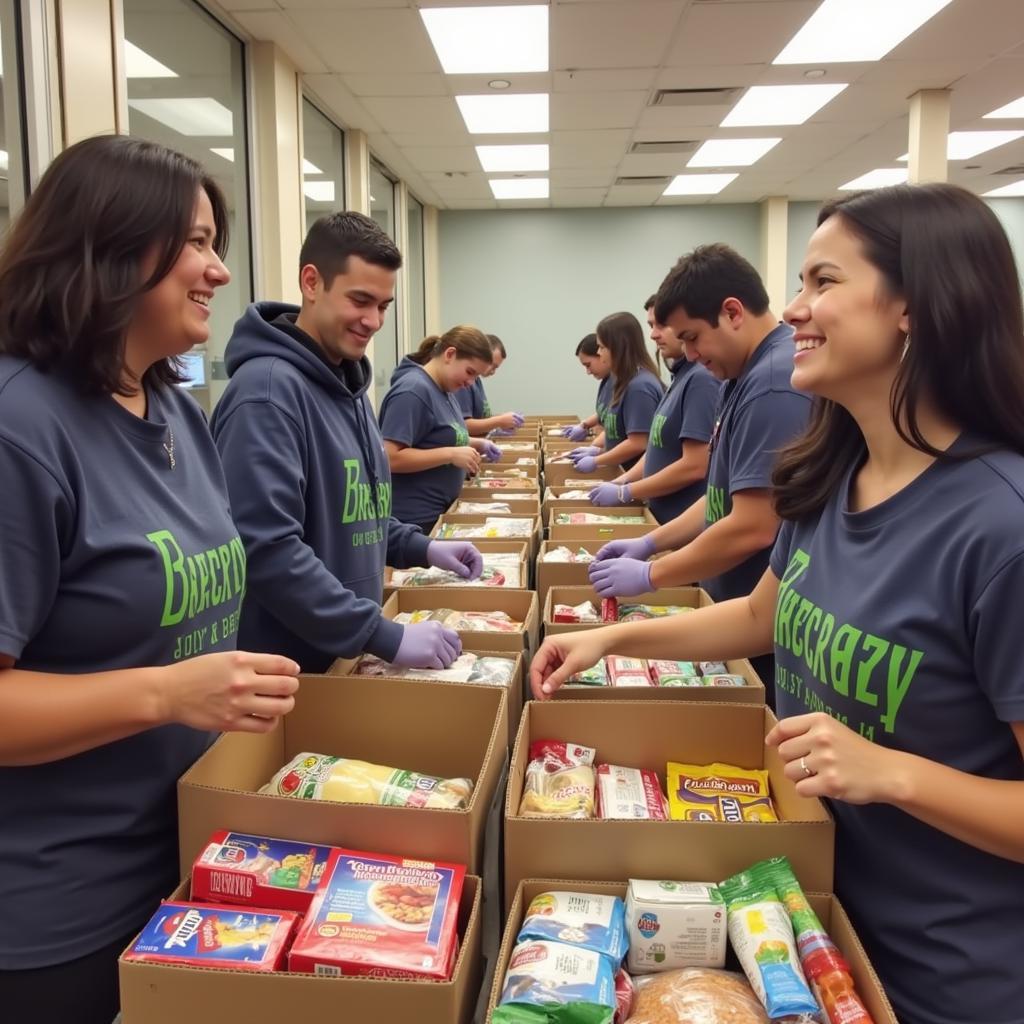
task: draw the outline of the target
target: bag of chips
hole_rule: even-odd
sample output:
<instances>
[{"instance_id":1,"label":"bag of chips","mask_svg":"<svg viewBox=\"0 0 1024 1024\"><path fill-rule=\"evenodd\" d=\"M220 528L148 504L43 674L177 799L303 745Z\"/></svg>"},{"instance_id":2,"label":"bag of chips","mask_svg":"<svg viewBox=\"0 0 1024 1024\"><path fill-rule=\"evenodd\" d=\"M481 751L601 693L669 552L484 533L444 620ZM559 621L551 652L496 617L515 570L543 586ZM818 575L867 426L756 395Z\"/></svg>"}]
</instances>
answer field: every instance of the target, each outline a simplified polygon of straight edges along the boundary
<instances>
[{"instance_id":1,"label":"bag of chips","mask_svg":"<svg viewBox=\"0 0 1024 1024\"><path fill-rule=\"evenodd\" d=\"M523 817L594 818L595 809L595 774L593 766L596 753L594 749L553 740L540 740L530 744L530 759L525 774L524 791L518 813Z\"/></svg>"},{"instance_id":2,"label":"bag of chips","mask_svg":"<svg viewBox=\"0 0 1024 1024\"><path fill-rule=\"evenodd\" d=\"M672 820L738 822L778 822L771 798L767 771L743 769L718 762L705 766L669 762L667 768L670 814Z\"/></svg>"},{"instance_id":3,"label":"bag of chips","mask_svg":"<svg viewBox=\"0 0 1024 1024\"><path fill-rule=\"evenodd\" d=\"M609 958L618 969L626 952L628 943L625 927L625 908L621 898L609 895L556 891L538 894L530 903L518 935L518 941L543 940L563 942L589 950Z\"/></svg>"}]
</instances>

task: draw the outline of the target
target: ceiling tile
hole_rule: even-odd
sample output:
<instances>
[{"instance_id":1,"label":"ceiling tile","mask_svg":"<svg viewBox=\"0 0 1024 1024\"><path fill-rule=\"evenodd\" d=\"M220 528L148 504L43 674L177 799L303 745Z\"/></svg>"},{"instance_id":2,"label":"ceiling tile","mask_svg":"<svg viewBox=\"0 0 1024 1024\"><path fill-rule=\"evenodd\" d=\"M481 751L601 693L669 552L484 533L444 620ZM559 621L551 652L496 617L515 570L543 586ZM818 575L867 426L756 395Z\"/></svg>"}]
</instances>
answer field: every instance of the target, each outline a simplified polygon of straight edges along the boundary
<instances>
[{"instance_id":1,"label":"ceiling tile","mask_svg":"<svg viewBox=\"0 0 1024 1024\"><path fill-rule=\"evenodd\" d=\"M402 149L403 155L415 166L422 171L470 171L479 173L482 169L474 147L435 146L437 147L407 147Z\"/></svg>"},{"instance_id":2,"label":"ceiling tile","mask_svg":"<svg viewBox=\"0 0 1024 1024\"><path fill-rule=\"evenodd\" d=\"M607 93L570 93L556 94L551 97L551 127L556 130L575 130L632 128L646 103L649 93L645 91Z\"/></svg>"},{"instance_id":3,"label":"ceiling tile","mask_svg":"<svg viewBox=\"0 0 1024 1024\"><path fill-rule=\"evenodd\" d=\"M450 97L367 97L362 99L362 104L381 126L385 132L408 132L437 130L443 132L454 132L465 127L454 100Z\"/></svg>"},{"instance_id":4,"label":"ceiling tile","mask_svg":"<svg viewBox=\"0 0 1024 1024\"><path fill-rule=\"evenodd\" d=\"M590 207L602 205L608 190L606 187L584 188L557 188L552 185L551 194L552 205L562 207Z\"/></svg>"},{"instance_id":5,"label":"ceiling tile","mask_svg":"<svg viewBox=\"0 0 1024 1024\"><path fill-rule=\"evenodd\" d=\"M627 3L589 4L555 6L551 11L550 32L551 66L557 70L656 67L663 42L675 29L684 6L683 2L651 2L647 0L633 0Z\"/></svg>"},{"instance_id":6,"label":"ceiling tile","mask_svg":"<svg viewBox=\"0 0 1024 1024\"><path fill-rule=\"evenodd\" d=\"M604 168L576 169L563 169L553 170L550 175L553 189L555 186L576 188L589 187L597 187L606 188L610 186L617 172L615 165Z\"/></svg>"},{"instance_id":7,"label":"ceiling tile","mask_svg":"<svg viewBox=\"0 0 1024 1024\"><path fill-rule=\"evenodd\" d=\"M281 11L276 8L272 11L239 11L235 16L241 25L257 39L273 39L303 73L314 73L326 71L328 67L319 54L302 33Z\"/></svg>"},{"instance_id":8,"label":"ceiling tile","mask_svg":"<svg viewBox=\"0 0 1024 1024\"><path fill-rule=\"evenodd\" d=\"M346 74L342 76L346 85L355 96L389 97L402 96L446 96L450 94L444 75L439 73L423 74L378 73L374 74Z\"/></svg>"},{"instance_id":9,"label":"ceiling tile","mask_svg":"<svg viewBox=\"0 0 1024 1024\"><path fill-rule=\"evenodd\" d=\"M568 92L602 92L648 90L652 87L657 72L654 67L599 70L586 70L558 71L554 73L554 89L555 93Z\"/></svg>"}]
</instances>

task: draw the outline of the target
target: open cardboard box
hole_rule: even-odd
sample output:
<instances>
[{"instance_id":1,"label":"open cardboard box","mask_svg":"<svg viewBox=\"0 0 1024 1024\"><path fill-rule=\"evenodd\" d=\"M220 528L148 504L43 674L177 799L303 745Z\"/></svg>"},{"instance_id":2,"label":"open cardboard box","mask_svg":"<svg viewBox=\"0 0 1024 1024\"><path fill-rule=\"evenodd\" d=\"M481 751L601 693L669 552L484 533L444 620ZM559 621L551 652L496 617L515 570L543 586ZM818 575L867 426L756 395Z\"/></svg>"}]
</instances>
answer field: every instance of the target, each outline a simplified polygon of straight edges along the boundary
<instances>
[{"instance_id":1,"label":"open cardboard box","mask_svg":"<svg viewBox=\"0 0 1024 1024\"><path fill-rule=\"evenodd\" d=\"M481 880L477 876L466 874L458 920L460 948L450 981L444 982L322 976L282 972L266 974L222 968L215 969L120 960L121 1024L176 1024L188 1020L205 1022L227 1018L254 1021L335 1021L342 1012L347 1020L373 1022L417 1021L426 1024L470 1024L482 976L481 949ZM169 898L188 899L191 890L187 878Z\"/></svg>"},{"instance_id":2,"label":"open cardboard box","mask_svg":"<svg viewBox=\"0 0 1024 1024\"><path fill-rule=\"evenodd\" d=\"M843 907L834 895L806 891L807 900L849 965L857 991L876 1024L899 1024L877 975ZM542 893L556 891L601 894L625 898L627 887L626 881L608 882L530 878L521 882L515 894L498 958L497 966L488 1002L487 1017L489 1022L501 995L512 952L527 909L534 898ZM725 876L685 876L686 881L718 881ZM672 876L672 880L685 880L677 874Z\"/></svg>"},{"instance_id":3,"label":"open cardboard box","mask_svg":"<svg viewBox=\"0 0 1024 1024\"><path fill-rule=\"evenodd\" d=\"M471 543L484 555L485 562L488 552L498 554L510 554L516 556L519 563L519 583L507 584L502 589L510 587L514 589L529 589L531 585L531 561L529 555L530 545L528 541L506 540L476 540ZM394 569L387 567L384 574L384 600L397 590L409 589L414 590L423 588L414 586L396 586L393 582ZM461 589L465 587L488 590L495 589L495 585L483 585L461 582L448 585L443 589Z\"/></svg>"},{"instance_id":4,"label":"open cardboard box","mask_svg":"<svg viewBox=\"0 0 1024 1024\"><path fill-rule=\"evenodd\" d=\"M600 515L644 516L647 520L645 513L650 514L645 506L638 502L632 502L610 506L596 506L587 498L545 498L542 503L542 519L544 527L550 527L554 522L556 513L587 512Z\"/></svg>"},{"instance_id":5,"label":"open cardboard box","mask_svg":"<svg viewBox=\"0 0 1024 1024\"><path fill-rule=\"evenodd\" d=\"M520 487L487 487L475 486L472 481L467 482L460 493L457 500L489 502L494 501L540 501L539 488L534 480L523 480Z\"/></svg>"},{"instance_id":6,"label":"open cardboard box","mask_svg":"<svg viewBox=\"0 0 1024 1024\"><path fill-rule=\"evenodd\" d=\"M595 484L604 481L610 481L621 475L621 468L613 466L609 467L601 466L591 473L585 474L578 470L571 461L554 462L547 458L544 467L544 478L546 486L563 486L567 479L587 479Z\"/></svg>"},{"instance_id":7,"label":"open cardboard box","mask_svg":"<svg viewBox=\"0 0 1024 1024\"><path fill-rule=\"evenodd\" d=\"M541 543L536 563L535 581L541 608L545 606L547 594L552 586L567 587L590 587L589 572L590 562L553 562L544 560L544 554L558 547L568 547L574 551L582 549L595 555L607 542L607 538L598 540L566 541L548 540ZM661 553L656 553L651 560L661 557Z\"/></svg>"},{"instance_id":8,"label":"open cardboard box","mask_svg":"<svg viewBox=\"0 0 1024 1024\"><path fill-rule=\"evenodd\" d=\"M471 498L462 493L453 503L446 514L463 514L500 516L522 518L540 516L540 502L538 496L532 496L528 498L516 499L504 497L500 491L481 489L488 497L480 498ZM464 502L483 502L489 505L501 503L509 506L509 511L497 510L489 510L485 513L475 511L459 511Z\"/></svg>"},{"instance_id":9,"label":"open cardboard box","mask_svg":"<svg viewBox=\"0 0 1024 1024\"><path fill-rule=\"evenodd\" d=\"M481 496L486 500L486 495L498 495L504 493L518 493L540 498L539 479L531 477L519 478L504 476L488 476L486 479L492 482L497 481L499 486L483 486L479 476L467 481L459 495L466 496L468 500L473 500L473 496Z\"/></svg>"},{"instance_id":10,"label":"open cardboard box","mask_svg":"<svg viewBox=\"0 0 1024 1024\"><path fill-rule=\"evenodd\" d=\"M448 512L439 517L430 535L432 539L438 538L443 527L447 524L461 524L473 526L484 526L488 518L504 519L517 518L515 516L492 514L465 514ZM535 557L542 539L540 517L531 515L518 518L532 518L533 522L530 535L526 537L463 538L472 541L478 539L492 539L521 540L528 543L528 557L532 561Z\"/></svg>"},{"instance_id":11,"label":"open cardboard box","mask_svg":"<svg viewBox=\"0 0 1024 1024\"><path fill-rule=\"evenodd\" d=\"M504 763L508 714L504 690L489 686L364 677L303 676L294 709L273 732L265 734L225 733L178 781L179 851L182 877L215 830L224 829L371 851L400 852L407 856L463 864L478 873L482 864L485 821ZM451 810L356 804L263 795L257 792L281 767L303 751L338 756L448 778L469 778L475 783L467 809Z\"/></svg>"},{"instance_id":12,"label":"open cardboard box","mask_svg":"<svg viewBox=\"0 0 1024 1024\"><path fill-rule=\"evenodd\" d=\"M572 544L594 540L604 543L617 539L629 539L645 536L659 526L656 522L645 522L641 524L552 524L547 531L548 539L557 543Z\"/></svg>"},{"instance_id":13,"label":"open cardboard box","mask_svg":"<svg viewBox=\"0 0 1024 1024\"><path fill-rule=\"evenodd\" d=\"M493 463L483 463L479 472L474 479L499 478L509 477L520 480L532 480L536 485L539 479L539 468L537 464L529 465L517 465L499 462Z\"/></svg>"},{"instance_id":14,"label":"open cardboard box","mask_svg":"<svg viewBox=\"0 0 1024 1024\"><path fill-rule=\"evenodd\" d=\"M764 738L777 721L765 706L703 702L565 700L527 703L513 750L505 812L505 875L506 907L510 906L517 884L525 878L582 878L616 881L623 878L724 879L757 861L774 856L787 856L807 890L830 892L833 888L835 824L821 801L799 796L774 748L766 748ZM780 821L775 823L525 818L519 815L531 742L543 739L561 740L597 749L597 762L657 771L664 791L668 761L702 765L719 762L747 769L768 769L773 802Z\"/></svg>"},{"instance_id":15,"label":"open cardboard box","mask_svg":"<svg viewBox=\"0 0 1024 1024\"><path fill-rule=\"evenodd\" d=\"M505 651L529 654L535 650L539 641L539 608L536 595L533 591L508 588L398 588L382 607L383 615L392 620L399 613L427 609L450 608L455 610L484 612L503 611L523 626L518 631L505 633L485 631L459 631L463 642L496 652Z\"/></svg>"},{"instance_id":16,"label":"open cardboard box","mask_svg":"<svg viewBox=\"0 0 1024 1024\"><path fill-rule=\"evenodd\" d=\"M573 607L585 602L591 602L600 614L603 600L589 582L581 586L556 586L549 588L542 607L542 619L545 636L554 634L598 628L609 623L598 622L588 623L563 623L554 621L553 612L555 604L565 604ZM707 607L714 603L706 591L698 587L673 587L629 597L617 599L620 605L631 604L641 604L684 607L693 609Z\"/></svg>"}]
</instances>

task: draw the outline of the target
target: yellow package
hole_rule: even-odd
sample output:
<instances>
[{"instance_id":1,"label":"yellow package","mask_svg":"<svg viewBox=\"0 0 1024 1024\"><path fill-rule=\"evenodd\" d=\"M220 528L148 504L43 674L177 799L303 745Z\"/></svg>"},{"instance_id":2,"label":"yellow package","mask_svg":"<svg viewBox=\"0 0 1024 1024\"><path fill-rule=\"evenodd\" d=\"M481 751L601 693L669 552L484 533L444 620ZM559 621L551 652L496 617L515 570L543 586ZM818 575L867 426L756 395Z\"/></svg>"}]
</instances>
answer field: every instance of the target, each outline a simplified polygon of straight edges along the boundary
<instances>
[{"instance_id":1,"label":"yellow package","mask_svg":"<svg viewBox=\"0 0 1024 1024\"><path fill-rule=\"evenodd\" d=\"M667 766L668 791L670 806L670 819L688 821L757 822L775 822L779 820L772 804L767 771L742 769L728 764L716 763L704 766L669 762Z\"/></svg>"}]
</instances>

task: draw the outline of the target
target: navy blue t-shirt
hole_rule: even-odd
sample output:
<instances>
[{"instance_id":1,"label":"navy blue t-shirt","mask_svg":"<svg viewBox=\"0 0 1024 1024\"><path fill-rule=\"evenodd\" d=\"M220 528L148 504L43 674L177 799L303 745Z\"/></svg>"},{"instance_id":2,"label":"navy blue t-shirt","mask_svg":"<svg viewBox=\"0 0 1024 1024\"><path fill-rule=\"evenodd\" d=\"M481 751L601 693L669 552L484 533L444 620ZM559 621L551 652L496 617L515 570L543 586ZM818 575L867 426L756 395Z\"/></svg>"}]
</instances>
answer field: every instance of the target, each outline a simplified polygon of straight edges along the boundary
<instances>
[{"instance_id":1,"label":"navy blue t-shirt","mask_svg":"<svg viewBox=\"0 0 1024 1024\"><path fill-rule=\"evenodd\" d=\"M614 389L614 379L610 374L599 383L595 407L595 411L602 430L603 428L605 415L610 405L611 399Z\"/></svg>"},{"instance_id":2,"label":"navy blue t-shirt","mask_svg":"<svg viewBox=\"0 0 1024 1024\"><path fill-rule=\"evenodd\" d=\"M1024 781L1024 760L1009 723L1024 722L1024 681L1019 612L1024 583L1024 457L1002 451L959 462L937 462L896 495L865 512L848 511L849 476L816 519L782 526L770 564L780 583L775 623L776 693L780 718L823 710L876 743L989 779ZM1024 865L980 851L887 804L858 806L832 801L837 826L836 891L851 916L903 1024L1019 1024L1024 1018L1024 979L1018 943L1024 918ZM953 448L963 453L978 447L962 437Z\"/></svg>"},{"instance_id":3,"label":"navy blue t-shirt","mask_svg":"<svg viewBox=\"0 0 1024 1024\"><path fill-rule=\"evenodd\" d=\"M732 496L739 491L770 488L777 452L805 429L811 409L811 397L793 389L790 383L794 357L793 329L780 323L759 345L736 380L727 382L720 392L707 479L705 526L709 526L728 515L732 508ZM732 569L701 583L715 601L722 601L750 594L768 566L771 547L767 547Z\"/></svg>"},{"instance_id":4,"label":"navy blue t-shirt","mask_svg":"<svg viewBox=\"0 0 1024 1024\"><path fill-rule=\"evenodd\" d=\"M83 396L60 376L40 373L22 360L0 355L0 566L0 648L22 670L74 674L172 664L196 655L234 649L246 579L246 554L231 519L221 465L201 411L191 397L175 387L148 392L148 420L139 419L108 396ZM103 947L142 924L178 881L175 781L208 746L213 736L176 724L153 729L52 763L0 769L0 970L20 970L67 962Z\"/></svg>"},{"instance_id":5,"label":"navy blue t-shirt","mask_svg":"<svg viewBox=\"0 0 1024 1024\"><path fill-rule=\"evenodd\" d=\"M658 406L664 394L664 388L660 380L648 370L641 369L626 385L621 400L616 404L612 404L615 384L613 379L612 387L609 391L602 424L605 434L605 452L609 451L626 439L629 434L649 433ZM639 455L622 463L623 469L629 469L638 461Z\"/></svg>"},{"instance_id":6,"label":"navy blue t-shirt","mask_svg":"<svg viewBox=\"0 0 1024 1024\"><path fill-rule=\"evenodd\" d=\"M702 366L680 357L673 365L671 383L656 411L651 427L644 465L644 478L650 477L682 458L682 441L709 442L713 430L715 410L721 383ZM706 479L702 478L676 492L647 500L650 510L661 525L679 515L705 494Z\"/></svg>"},{"instance_id":7,"label":"navy blue t-shirt","mask_svg":"<svg viewBox=\"0 0 1024 1024\"><path fill-rule=\"evenodd\" d=\"M463 388L454 393L456 401L465 419L483 419L491 416L490 406L485 393L482 378L476 377L469 387Z\"/></svg>"},{"instance_id":8,"label":"navy blue t-shirt","mask_svg":"<svg viewBox=\"0 0 1024 1024\"><path fill-rule=\"evenodd\" d=\"M419 364L406 357L393 374L391 387L383 399L379 412L380 427L383 438L411 448L424 449L467 446L469 442L464 419L452 393L444 392ZM456 465L446 464L432 469L411 473L394 473L393 478L393 513L402 523L430 523L447 510L457 497L465 481L465 472Z\"/></svg>"}]
</instances>

